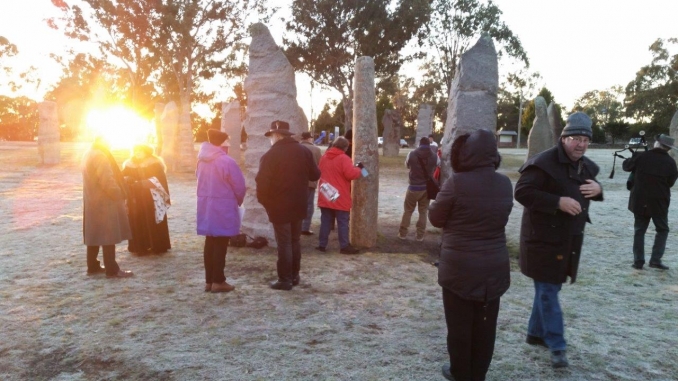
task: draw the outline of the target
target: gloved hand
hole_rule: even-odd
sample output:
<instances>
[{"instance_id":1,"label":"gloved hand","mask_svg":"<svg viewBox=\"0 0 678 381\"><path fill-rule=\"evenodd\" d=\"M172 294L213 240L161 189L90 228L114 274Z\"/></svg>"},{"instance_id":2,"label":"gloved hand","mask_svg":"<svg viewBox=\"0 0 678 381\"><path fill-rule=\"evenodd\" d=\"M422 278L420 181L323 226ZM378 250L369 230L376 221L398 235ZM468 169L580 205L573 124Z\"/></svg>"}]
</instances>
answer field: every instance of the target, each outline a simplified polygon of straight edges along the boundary
<instances>
[{"instance_id":1,"label":"gloved hand","mask_svg":"<svg viewBox=\"0 0 678 381\"><path fill-rule=\"evenodd\" d=\"M365 168L364 167L363 163L361 162L357 162L359 163L355 164L355 166L361 169Z\"/></svg>"}]
</instances>

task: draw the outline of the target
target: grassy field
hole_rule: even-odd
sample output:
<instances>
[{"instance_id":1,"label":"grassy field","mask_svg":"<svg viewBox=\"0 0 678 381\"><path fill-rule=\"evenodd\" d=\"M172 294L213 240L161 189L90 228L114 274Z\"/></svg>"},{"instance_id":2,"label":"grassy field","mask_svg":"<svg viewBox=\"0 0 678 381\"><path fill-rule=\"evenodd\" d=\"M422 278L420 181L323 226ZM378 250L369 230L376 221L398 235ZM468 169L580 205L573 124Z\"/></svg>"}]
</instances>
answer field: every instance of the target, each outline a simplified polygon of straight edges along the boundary
<instances>
[{"instance_id":1,"label":"grassy field","mask_svg":"<svg viewBox=\"0 0 678 381\"><path fill-rule=\"evenodd\" d=\"M87 145L63 144L61 165L39 166L35 144L0 142L0 249L0 380L442 380L439 367L447 361L444 319L436 268L430 265L436 254L439 231L429 227L424 242L415 242L412 230L407 242L396 238L408 176L403 164L407 149L397 158L380 158L379 244L357 256L340 256L334 233L326 254L316 252L317 236L303 237L301 284L289 293L268 289L268 282L276 279L274 249L229 248L226 275L237 290L227 294L203 293L202 237L195 235L195 180L192 174L169 174L173 204L168 216L173 249L163 256L137 256L127 253L124 243L116 247L120 267L136 272L132 279L112 280L85 274L85 249L82 243L82 193L79 160ZM513 271L511 287L501 301L495 354L487 380L678 380L678 289L675 233L670 234L665 261L672 269L666 272L631 269L632 216L626 209L627 193L620 167L614 180L608 178L612 158L610 150L590 150L590 155L601 167L600 180L605 190L605 202L592 204L578 283L564 286L561 293L571 365L567 370L551 370L547 351L523 343L532 301L532 281ZM526 151L504 150L502 172L515 180ZM521 207L516 203L507 230L509 244L516 253ZM678 211L673 205L669 214L671 227L678 227ZM320 212L316 212L312 229L318 231ZM113 152L121 162L127 152Z\"/></svg>"}]
</instances>

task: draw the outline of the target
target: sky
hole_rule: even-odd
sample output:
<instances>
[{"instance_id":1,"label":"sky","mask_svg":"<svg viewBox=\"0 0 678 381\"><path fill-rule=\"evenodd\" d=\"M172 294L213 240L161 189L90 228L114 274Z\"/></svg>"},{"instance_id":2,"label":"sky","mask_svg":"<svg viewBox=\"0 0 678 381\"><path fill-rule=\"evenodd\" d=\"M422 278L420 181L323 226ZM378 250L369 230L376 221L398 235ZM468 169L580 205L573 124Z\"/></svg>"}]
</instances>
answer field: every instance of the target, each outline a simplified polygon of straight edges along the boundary
<instances>
[{"instance_id":1,"label":"sky","mask_svg":"<svg viewBox=\"0 0 678 381\"><path fill-rule=\"evenodd\" d=\"M678 38L678 30L675 19L678 14L678 1L668 0L620 1L616 0L493 0L503 13L502 19L520 39L530 59L530 71L541 73L543 83L552 93L557 102L570 109L578 97L591 90L603 90L615 85L624 86L634 79L636 72L643 66L649 64L652 58L648 48L657 38ZM15 61L17 71L23 71L31 65L38 68L37 75L41 79L40 86L30 86L22 90L23 94L39 100L60 75L60 67L49 58L49 53L59 53L74 43L46 26L44 19L60 14L49 0L0 0L0 34L18 46L19 56ZM320 91L317 86L311 91L309 77L297 73L298 101L310 119L312 109L315 118L328 98L339 99L337 91ZM270 29L278 44L282 44L283 26L280 22L271 24ZM222 84L214 83L210 87L218 90L217 96L226 98L231 92ZM509 68L503 63L500 67L500 76L507 74ZM8 94L8 88L0 88L0 94Z\"/></svg>"}]
</instances>

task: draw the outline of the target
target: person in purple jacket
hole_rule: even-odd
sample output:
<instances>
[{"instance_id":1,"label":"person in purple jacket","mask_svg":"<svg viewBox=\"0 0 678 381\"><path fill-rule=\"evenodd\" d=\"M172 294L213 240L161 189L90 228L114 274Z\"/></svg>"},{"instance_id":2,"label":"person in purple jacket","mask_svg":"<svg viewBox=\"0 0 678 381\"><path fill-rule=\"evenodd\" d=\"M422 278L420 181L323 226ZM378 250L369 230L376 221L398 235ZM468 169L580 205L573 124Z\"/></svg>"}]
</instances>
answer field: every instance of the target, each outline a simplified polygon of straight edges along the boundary
<instances>
[{"instance_id":1,"label":"person in purple jacket","mask_svg":"<svg viewBox=\"0 0 678 381\"><path fill-rule=\"evenodd\" d=\"M204 261L206 281L205 291L215 293L233 291L235 287L227 283L224 273L226 252L230 237L239 234L241 224L238 207L242 204L246 190L244 177L238 165L227 153L229 135L213 128L207 131L208 141L203 143L200 148L196 172L197 180L197 234L205 236L204 253Z\"/></svg>"}]
</instances>

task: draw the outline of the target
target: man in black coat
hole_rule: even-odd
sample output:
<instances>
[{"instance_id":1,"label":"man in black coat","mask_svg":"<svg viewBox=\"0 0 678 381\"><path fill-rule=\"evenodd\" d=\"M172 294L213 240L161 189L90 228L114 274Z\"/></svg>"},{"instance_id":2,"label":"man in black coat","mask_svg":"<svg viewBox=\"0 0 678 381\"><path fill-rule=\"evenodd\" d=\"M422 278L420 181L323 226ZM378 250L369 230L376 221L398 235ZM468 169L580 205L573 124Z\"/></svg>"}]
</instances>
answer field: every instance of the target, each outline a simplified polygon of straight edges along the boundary
<instances>
[{"instance_id":1,"label":"man in black coat","mask_svg":"<svg viewBox=\"0 0 678 381\"><path fill-rule=\"evenodd\" d=\"M590 200L603 201L602 189L595 177L599 171L598 166L584 155L592 137L591 120L585 113L577 112L569 116L557 145L530 158L520 169L521 176L515 187L515 199L524 206L521 229L520 248L520 266L522 273L534 280L535 294L531 317L528 325L527 344L544 346L550 349L552 366L556 368L568 366L562 311L558 299L558 293L569 275L572 284L576 279L585 226L589 221L588 212Z\"/></svg>"},{"instance_id":2,"label":"man in black coat","mask_svg":"<svg viewBox=\"0 0 678 381\"><path fill-rule=\"evenodd\" d=\"M260 159L259 173L255 176L257 200L263 205L274 228L274 232L277 244L278 258L277 265L278 281L271 284L271 288L281 290L291 290L293 286L299 284L300 261L301 257L300 240L302 222L307 213L308 182L320 179L320 171L314 161L311 151L301 145L293 139L287 122L279 121L274 121L265 136L270 138L272 146Z\"/></svg>"},{"instance_id":3,"label":"man in black coat","mask_svg":"<svg viewBox=\"0 0 678 381\"><path fill-rule=\"evenodd\" d=\"M678 176L678 169L675 161L667 152L674 147L674 139L669 136L662 134L656 137L656 141L653 149L643 153L637 153L623 162L623 170L634 173L634 180L629 199L628 208L634 215L634 241L633 246L634 262L632 266L638 270L642 269L645 262L644 253L644 238L651 219L655 224L656 233L649 266L663 270L669 269L660 261L664 253L669 230L668 223L668 212L670 201L670 189L675 183Z\"/></svg>"},{"instance_id":4,"label":"man in black coat","mask_svg":"<svg viewBox=\"0 0 678 381\"><path fill-rule=\"evenodd\" d=\"M427 215L428 209L430 202L427 191L427 179L432 176L437 164L437 155L431 151L428 137L422 137L420 141L419 147L409 153L405 161L405 165L409 170L409 185L406 191L404 202L404 211L401 220L398 236L402 241L406 239L413 212L417 207L419 216L416 225L416 241L423 241L426 227Z\"/></svg>"}]
</instances>

